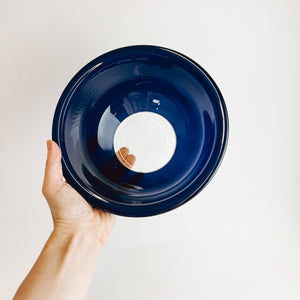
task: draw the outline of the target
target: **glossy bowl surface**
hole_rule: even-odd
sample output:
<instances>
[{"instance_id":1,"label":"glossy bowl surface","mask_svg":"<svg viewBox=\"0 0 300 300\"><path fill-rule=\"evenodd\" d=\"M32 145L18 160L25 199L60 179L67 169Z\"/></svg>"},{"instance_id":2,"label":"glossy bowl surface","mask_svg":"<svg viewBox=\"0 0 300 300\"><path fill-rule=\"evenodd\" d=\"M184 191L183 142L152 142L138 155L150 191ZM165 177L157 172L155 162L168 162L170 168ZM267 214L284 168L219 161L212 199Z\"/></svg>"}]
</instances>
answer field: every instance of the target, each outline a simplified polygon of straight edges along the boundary
<instances>
[{"instance_id":1,"label":"glossy bowl surface","mask_svg":"<svg viewBox=\"0 0 300 300\"><path fill-rule=\"evenodd\" d=\"M175 51L166 48L154 46L130 46L111 51L91 61L76 74L65 89L57 105L53 121L52 136L62 150L63 173L67 181L93 206L118 215L140 217L163 213L179 206L195 196L208 182L216 171L224 154L228 136L228 119L226 107L222 96L217 86L205 70L189 58ZM152 112L165 118L172 126L176 135L176 146L173 156L164 167L152 172L136 172L126 167L118 160L114 147L114 136L118 127L127 117L140 112Z\"/></svg>"}]
</instances>

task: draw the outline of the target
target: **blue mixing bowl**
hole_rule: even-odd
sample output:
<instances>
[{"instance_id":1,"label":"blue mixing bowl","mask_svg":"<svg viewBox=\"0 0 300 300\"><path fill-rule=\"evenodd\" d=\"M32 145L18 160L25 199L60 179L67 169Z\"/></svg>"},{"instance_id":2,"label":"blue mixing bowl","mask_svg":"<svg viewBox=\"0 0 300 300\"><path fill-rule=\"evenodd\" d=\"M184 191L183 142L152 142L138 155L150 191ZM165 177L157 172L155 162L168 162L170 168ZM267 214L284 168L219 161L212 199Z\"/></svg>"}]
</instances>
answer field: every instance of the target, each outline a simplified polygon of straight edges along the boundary
<instances>
[{"instance_id":1,"label":"blue mixing bowl","mask_svg":"<svg viewBox=\"0 0 300 300\"><path fill-rule=\"evenodd\" d=\"M206 185L215 173L223 157L228 137L228 116L223 98L217 86L207 72L191 59L175 51L166 48L154 46L131 46L114 50L98 57L82 68L73 78L65 89L57 105L53 121L52 138L61 147L63 171L65 179L93 206L115 214L134 217L148 216L162 213L178 207L192 198Z\"/></svg>"}]
</instances>

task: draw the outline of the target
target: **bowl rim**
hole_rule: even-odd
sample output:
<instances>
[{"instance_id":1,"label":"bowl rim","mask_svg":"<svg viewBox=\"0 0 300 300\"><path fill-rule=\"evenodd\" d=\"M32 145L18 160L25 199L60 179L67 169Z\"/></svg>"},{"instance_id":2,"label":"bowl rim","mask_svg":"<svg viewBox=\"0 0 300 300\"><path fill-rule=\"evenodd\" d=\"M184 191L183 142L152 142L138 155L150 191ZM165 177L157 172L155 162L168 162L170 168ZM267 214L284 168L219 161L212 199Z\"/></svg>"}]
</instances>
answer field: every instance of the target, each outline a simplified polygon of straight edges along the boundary
<instances>
[{"instance_id":1,"label":"bowl rim","mask_svg":"<svg viewBox=\"0 0 300 300\"><path fill-rule=\"evenodd\" d=\"M89 202L92 206L111 213L123 216L132 217L143 217L156 215L164 213L174 209L186 203L199 193L210 181L216 173L222 162L227 147L229 134L229 120L227 108L223 97L220 90L215 82L205 69L196 62L187 56L179 52L172 49L160 46L150 45L132 45L128 46L122 47L107 52L95 58L80 69L69 82L63 91L56 106L52 126L52 138L58 145L61 149L62 144L64 143L60 137L60 125L64 108L68 103L67 99L69 94L76 86L80 84L81 79L98 66L109 57L119 53L121 51L149 49L155 51L159 49L163 51L170 52L182 58L196 67L206 77L213 88L214 88L218 98L222 114L223 127L221 147L217 153L217 158L205 178L200 185L180 201L173 203L166 203L164 199L158 203L151 203L140 206L135 206L124 203L112 203L100 198L99 195L92 195L90 191L84 188L84 186L78 182L70 170L68 165L62 153L62 164L63 174L67 182L81 194L85 200ZM190 186L194 182L194 181L188 185Z\"/></svg>"}]
</instances>

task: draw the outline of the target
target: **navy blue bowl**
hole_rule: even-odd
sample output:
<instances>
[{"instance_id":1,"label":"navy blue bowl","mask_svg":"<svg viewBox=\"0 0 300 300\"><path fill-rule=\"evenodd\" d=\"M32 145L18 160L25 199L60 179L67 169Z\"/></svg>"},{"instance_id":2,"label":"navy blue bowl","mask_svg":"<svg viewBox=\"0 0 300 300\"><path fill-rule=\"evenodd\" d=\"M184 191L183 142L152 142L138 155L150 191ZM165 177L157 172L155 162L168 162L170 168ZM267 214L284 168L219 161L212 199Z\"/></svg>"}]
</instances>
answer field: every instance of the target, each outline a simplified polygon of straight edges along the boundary
<instances>
[{"instance_id":1,"label":"navy blue bowl","mask_svg":"<svg viewBox=\"0 0 300 300\"><path fill-rule=\"evenodd\" d=\"M61 147L64 178L93 206L123 216L139 217L159 214L178 207L192 198L207 184L216 171L223 157L228 137L228 116L223 98L217 86L207 72L191 59L173 50L154 46L131 46L114 50L98 57L89 63L76 74L65 89L57 105L53 121L52 138ZM176 146L173 156L166 165L156 171L143 173L134 171L126 167L118 160L114 148L114 135L120 123L128 117L139 112L152 112L165 118L172 126L176 135ZM99 142L99 123L104 124L102 132L104 143Z\"/></svg>"}]
</instances>

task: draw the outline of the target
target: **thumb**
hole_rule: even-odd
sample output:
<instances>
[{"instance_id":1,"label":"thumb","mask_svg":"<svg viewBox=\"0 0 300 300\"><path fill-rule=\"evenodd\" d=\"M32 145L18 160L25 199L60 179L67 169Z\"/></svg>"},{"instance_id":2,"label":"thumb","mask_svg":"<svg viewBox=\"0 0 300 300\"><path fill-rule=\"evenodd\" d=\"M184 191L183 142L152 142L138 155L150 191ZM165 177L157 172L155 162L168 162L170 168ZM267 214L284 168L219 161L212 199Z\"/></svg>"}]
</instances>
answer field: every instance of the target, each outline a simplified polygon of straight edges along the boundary
<instances>
[{"instance_id":1,"label":"thumb","mask_svg":"<svg viewBox=\"0 0 300 300\"><path fill-rule=\"evenodd\" d=\"M57 144L53 141L49 140L47 142L47 149L48 149L44 180L43 185L42 191L45 197L50 197L56 193L62 186L64 183L61 160L61 151Z\"/></svg>"}]
</instances>

